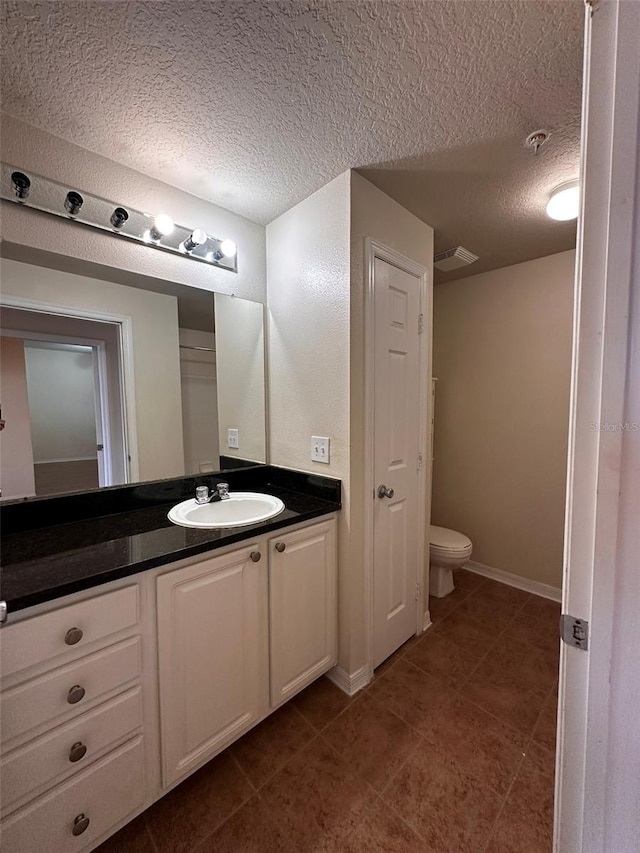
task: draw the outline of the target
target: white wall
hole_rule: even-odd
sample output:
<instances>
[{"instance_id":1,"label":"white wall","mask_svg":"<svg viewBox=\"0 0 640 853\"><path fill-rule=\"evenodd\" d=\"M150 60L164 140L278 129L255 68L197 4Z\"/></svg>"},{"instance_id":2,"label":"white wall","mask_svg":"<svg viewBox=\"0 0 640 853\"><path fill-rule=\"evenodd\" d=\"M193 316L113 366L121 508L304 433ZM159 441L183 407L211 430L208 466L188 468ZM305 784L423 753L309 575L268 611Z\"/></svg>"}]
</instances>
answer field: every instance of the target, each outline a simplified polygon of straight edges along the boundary
<instances>
[{"instance_id":1,"label":"white wall","mask_svg":"<svg viewBox=\"0 0 640 853\"><path fill-rule=\"evenodd\" d=\"M54 136L25 124L10 116L3 115L0 140L3 161L28 173L32 171L80 190L84 190L124 205L154 213L166 212L180 225L203 228L209 233L234 240L238 247L238 274L232 273L138 244L95 229L71 224L63 219L11 204L3 205L2 227L5 257L15 247L19 247L21 260L32 260L23 253L31 248L108 267L219 292L234 294L264 303L266 295L265 231L264 227Z\"/></svg>"},{"instance_id":2,"label":"white wall","mask_svg":"<svg viewBox=\"0 0 640 853\"><path fill-rule=\"evenodd\" d=\"M433 523L465 532L474 544L473 560L557 588L561 587L566 465L568 430L575 251L569 251L436 286L434 294L434 375L438 377L435 412Z\"/></svg>"},{"instance_id":3,"label":"white wall","mask_svg":"<svg viewBox=\"0 0 640 853\"><path fill-rule=\"evenodd\" d=\"M34 463L97 459L93 358L91 351L73 351L56 348L31 346L25 341L25 356Z\"/></svg>"},{"instance_id":4,"label":"white wall","mask_svg":"<svg viewBox=\"0 0 640 853\"><path fill-rule=\"evenodd\" d=\"M268 368L271 463L342 478L343 502L339 530L339 664L347 673L354 674L366 663L363 543L364 539L363 444L364 238L370 236L430 268L433 254L433 230L357 174L346 172L267 226L268 268L269 349ZM331 464L310 462L311 434L331 437Z\"/></svg>"},{"instance_id":5,"label":"white wall","mask_svg":"<svg viewBox=\"0 0 640 853\"><path fill-rule=\"evenodd\" d=\"M45 303L90 312L124 315L132 319L133 354L137 432L138 481L183 476L184 469L177 305L176 298L85 277L3 259L0 263L3 297L18 297L26 302Z\"/></svg>"},{"instance_id":6,"label":"white wall","mask_svg":"<svg viewBox=\"0 0 640 853\"><path fill-rule=\"evenodd\" d=\"M264 307L260 304L215 293L216 354L220 453L226 456L265 463L267 458L266 444ZM239 429L239 448L228 448L228 428Z\"/></svg>"},{"instance_id":7,"label":"white wall","mask_svg":"<svg viewBox=\"0 0 640 853\"><path fill-rule=\"evenodd\" d=\"M350 172L345 172L267 226L268 350L269 424L270 462L274 464L341 478L343 508L339 518L339 575L341 588L349 572L350 464L349 452L350 382L349 377L350 303ZM329 436L330 440L330 464L312 462L310 458L311 435ZM339 633L346 650L341 665L349 667L348 641L351 631L347 606L341 606Z\"/></svg>"},{"instance_id":8,"label":"white wall","mask_svg":"<svg viewBox=\"0 0 640 853\"><path fill-rule=\"evenodd\" d=\"M0 486L2 498L6 499L33 496L35 492L35 486L30 424L30 417L27 393L26 374L23 342L16 338L0 337L0 401L2 405L2 418L5 422L5 427L0 432L0 456L2 460Z\"/></svg>"}]
</instances>

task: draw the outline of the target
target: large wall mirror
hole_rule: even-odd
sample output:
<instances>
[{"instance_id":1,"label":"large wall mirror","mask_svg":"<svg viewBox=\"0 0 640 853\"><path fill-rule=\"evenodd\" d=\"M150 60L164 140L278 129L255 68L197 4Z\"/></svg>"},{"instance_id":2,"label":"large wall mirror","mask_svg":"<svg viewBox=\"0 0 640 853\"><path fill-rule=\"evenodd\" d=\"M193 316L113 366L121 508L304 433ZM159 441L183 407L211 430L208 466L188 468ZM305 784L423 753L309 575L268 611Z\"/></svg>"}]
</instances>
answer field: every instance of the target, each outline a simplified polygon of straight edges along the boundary
<instances>
[{"instance_id":1,"label":"large wall mirror","mask_svg":"<svg viewBox=\"0 0 640 853\"><path fill-rule=\"evenodd\" d=\"M0 406L4 426L0 434L0 486L3 500L68 493L100 487L219 471L243 465L266 462L263 304L172 283L144 280L129 286L2 258Z\"/></svg>"}]
</instances>

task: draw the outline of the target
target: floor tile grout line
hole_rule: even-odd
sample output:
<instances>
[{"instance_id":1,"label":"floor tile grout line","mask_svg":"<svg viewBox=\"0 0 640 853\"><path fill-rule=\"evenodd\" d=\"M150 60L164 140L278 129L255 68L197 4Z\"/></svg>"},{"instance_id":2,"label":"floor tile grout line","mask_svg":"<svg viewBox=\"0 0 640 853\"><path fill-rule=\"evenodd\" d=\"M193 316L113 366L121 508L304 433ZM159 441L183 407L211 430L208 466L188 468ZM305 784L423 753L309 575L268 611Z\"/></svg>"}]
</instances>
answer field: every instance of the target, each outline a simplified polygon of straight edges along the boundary
<instances>
[{"instance_id":1,"label":"floor tile grout line","mask_svg":"<svg viewBox=\"0 0 640 853\"><path fill-rule=\"evenodd\" d=\"M201 846L223 827L230 820L248 803L254 798L258 799L266 805L261 797L261 793L269 782L270 782L292 762L303 750L320 737L320 734L315 734L313 738L293 755L289 760L271 776L257 790L240 766L235 756L231 756L252 789L251 794L229 813L226 818L200 841L192 851L192 853L197 853L197 848Z\"/></svg>"},{"instance_id":2,"label":"floor tile grout line","mask_svg":"<svg viewBox=\"0 0 640 853\"><path fill-rule=\"evenodd\" d=\"M248 783L252 790L257 793L257 789L258 790L246 771L243 768L241 763L234 753L233 744L226 749L229 749L229 755L243 777Z\"/></svg>"},{"instance_id":3,"label":"floor tile grout line","mask_svg":"<svg viewBox=\"0 0 640 853\"><path fill-rule=\"evenodd\" d=\"M140 814L143 816L143 822L147 837L150 839L150 843L154 853L159 853L159 851L147 820L146 813L147 809Z\"/></svg>"}]
</instances>

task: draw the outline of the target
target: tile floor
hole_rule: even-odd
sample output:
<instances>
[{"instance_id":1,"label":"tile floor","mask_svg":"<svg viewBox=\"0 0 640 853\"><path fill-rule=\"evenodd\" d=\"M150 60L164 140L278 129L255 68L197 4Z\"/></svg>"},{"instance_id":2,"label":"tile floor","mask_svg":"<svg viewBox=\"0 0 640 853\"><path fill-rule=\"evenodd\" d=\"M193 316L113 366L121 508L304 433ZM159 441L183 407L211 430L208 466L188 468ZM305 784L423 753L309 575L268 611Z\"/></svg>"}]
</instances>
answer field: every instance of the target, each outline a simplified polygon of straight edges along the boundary
<instances>
[{"instance_id":1,"label":"tile floor","mask_svg":"<svg viewBox=\"0 0 640 853\"><path fill-rule=\"evenodd\" d=\"M430 603L434 627L422 637L410 640L377 670L373 683L351 700L323 677L174 790L98 849L104 853L365 853L550 853L552 840L555 723L557 687L559 605L461 570L457 573L455 593Z\"/></svg>"}]
</instances>

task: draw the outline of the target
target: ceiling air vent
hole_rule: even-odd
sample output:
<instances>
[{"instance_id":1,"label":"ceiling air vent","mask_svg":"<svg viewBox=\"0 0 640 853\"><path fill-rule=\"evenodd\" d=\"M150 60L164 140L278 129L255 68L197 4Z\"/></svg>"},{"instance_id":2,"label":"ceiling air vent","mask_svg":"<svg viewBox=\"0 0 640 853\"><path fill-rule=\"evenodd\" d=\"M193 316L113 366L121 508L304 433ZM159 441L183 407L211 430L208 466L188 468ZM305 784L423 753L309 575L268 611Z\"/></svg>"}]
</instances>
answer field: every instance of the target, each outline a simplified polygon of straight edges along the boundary
<instances>
[{"instance_id":1,"label":"ceiling air vent","mask_svg":"<svg viewBox=\"0 0 640 853\"><path fill-rule=\"evenodd\" d=\"M436 253L434 257L434 265L438 270L446 272L452 271L475 262L480 257L460 246L458 246L442 252Z\"/></svg>"}]
</instances>

